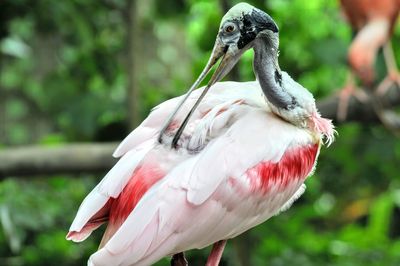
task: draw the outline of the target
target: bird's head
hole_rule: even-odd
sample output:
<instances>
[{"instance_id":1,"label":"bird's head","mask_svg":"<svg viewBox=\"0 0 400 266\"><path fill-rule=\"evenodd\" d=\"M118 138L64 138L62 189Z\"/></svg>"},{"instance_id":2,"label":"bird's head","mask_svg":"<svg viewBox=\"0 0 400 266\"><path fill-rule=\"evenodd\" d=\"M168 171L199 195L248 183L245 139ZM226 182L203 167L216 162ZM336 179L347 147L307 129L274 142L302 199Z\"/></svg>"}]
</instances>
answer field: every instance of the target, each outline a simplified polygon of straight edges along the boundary
<instances>
[{"instance_id":1,"label":"bird's head","mask_svg":"<svg viewBox=\"0 0 400 266\"><path fill-rule=\"evenodd\" d=\"M231 8L222 19L217 39L217 41L220 41L220 45L224 46L232 50L246 50L252 47L253 42L256 38L265 37L269 37L271 40L271 45L278 46L278 27L272 18L265 12L246 3L240 3Z\"/></svg>"},{"instance_id":2,"label":"bird's head","mask_svg":"<svg viewBox=\"0 0 400 266\"><path fill-rule=\"evenodd\" d=\"M246 3L239 3L232 7L221 20L220 26L214 47L208 63L199 77L193 86L197 87L215 64L220 60L220 64L214 73L208 85L208 87L219 81L233 68L245 51L253 47L254 41L258 38L268 39L271 47L277 50L279 43L278 27L273 19L265 12L253 6Z\"/></svg>"},{"instance_id":3,"label":"bird's head","mask_svg":"<svg viewBox=\"0 0 400 266\"><path fill-rule=\"evenodd\" d=\"M212 54L205 70L208 68L210 63L214 64L222 57L220 65L214 74L215 80L211 79L216 82L223 78L233 67L238 61L243 53L247 50L253 47L254 41L258 38L268 39L271 46L271 48L278 48L279 42L279 30L277 25L273 19L265 12L253 6L246 3L239 3L232 7L224 16L221 21L220 26Z\"/></svg>"}]
</instances>

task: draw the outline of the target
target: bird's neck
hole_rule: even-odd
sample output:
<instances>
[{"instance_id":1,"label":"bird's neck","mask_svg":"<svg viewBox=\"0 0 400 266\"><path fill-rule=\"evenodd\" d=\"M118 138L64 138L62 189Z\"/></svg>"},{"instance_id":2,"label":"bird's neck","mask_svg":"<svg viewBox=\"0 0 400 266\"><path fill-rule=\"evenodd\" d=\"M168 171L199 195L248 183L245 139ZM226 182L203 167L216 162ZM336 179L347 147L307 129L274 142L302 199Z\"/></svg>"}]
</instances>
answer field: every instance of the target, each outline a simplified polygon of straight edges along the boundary
<instances>
[{"instance_id":1,"label":"bird's neck","mask_svg":"<svg viewBox=\"0 0 400 266\"><path fill-rule=\"evenodd\" d=\"M334 135L335 131L331 121L321 117L316 108L314 99L311 93L299 84L293 81L285 72L283 76L278 63L278 35L267 38L257 38L254 43L254 49L255 53L254 60L254 70L263 92L273 112L287 121L301 128L307 128L317 133L325 136L329 145L334 139Z\"/></svg>"},{"instance_id":2,"label":"bird's neck","mask_svg":"<svg viewBox=\"0 0 400 266\"><path fill-rule=\"evenodd\" d=\"M274 42L276 45L273 44L273 40L269 38L257 38L254 43L254 49L255 53L253 67L259 83L265 96L270 104L278 110L289 110L295 107L296 103L296 99L286 90L282 83L282 74L278 62L278 41Z\"/></svg>"}]
</instances>

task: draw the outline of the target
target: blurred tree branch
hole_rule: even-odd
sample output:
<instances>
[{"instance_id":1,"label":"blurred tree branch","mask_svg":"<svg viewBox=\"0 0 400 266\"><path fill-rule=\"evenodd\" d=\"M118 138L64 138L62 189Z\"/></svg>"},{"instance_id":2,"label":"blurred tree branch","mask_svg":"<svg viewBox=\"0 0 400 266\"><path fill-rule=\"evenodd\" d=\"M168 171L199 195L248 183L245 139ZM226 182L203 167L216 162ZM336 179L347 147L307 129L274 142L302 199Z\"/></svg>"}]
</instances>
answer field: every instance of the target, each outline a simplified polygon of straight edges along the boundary
<instances>
[{"instance_id":1,"label":"blurred tree branch","mask_svg":"<svg viewBox=\"0 0 400 266\"><path fill-rule=\"evenodd\" d=\"M95 143L91 144L81 143L76 143L53 147L31 146L23 146L16 148L9 148L0 150L0 179L10 176L25 176L44 175L64 173L69 173L92 172L103 171L111 168L117 160L111 156L118 143Z\"/></svg>"},{"instance_id":2,"label":"blurred tree branch","mask_svg":"<svg viewBox=\"0 0 400 266\"><path fill-rule=\"evenodd\" d=\"M105 171L111 168L116 161L111 155L117 144L115 143L106 143L80 144L76 143L57 147L47 147L37 146L10 148L0 150L0 179L10 176L23 176L44 175L60 173L73 173L88 172ZM373 123L380 123L379 119L376 115L371 105L358 102L355 98L351 98L346 122ZM338 103L338 97L335 95L317 102L319 110L324 117L335 120ZM400 90L392 88L381 100L391 107L400 105ZM336 126L339 123L335 122Z\"/></svg>"}]
</instances>

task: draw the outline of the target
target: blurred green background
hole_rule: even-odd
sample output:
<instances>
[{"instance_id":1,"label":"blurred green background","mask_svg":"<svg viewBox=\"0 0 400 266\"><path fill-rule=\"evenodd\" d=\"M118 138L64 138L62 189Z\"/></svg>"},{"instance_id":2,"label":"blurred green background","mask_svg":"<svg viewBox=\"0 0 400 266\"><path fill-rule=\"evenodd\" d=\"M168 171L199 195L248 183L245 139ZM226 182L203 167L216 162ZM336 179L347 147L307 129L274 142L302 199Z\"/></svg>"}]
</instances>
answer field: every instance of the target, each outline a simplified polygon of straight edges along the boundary
<instances>
[{"instance_id":1,"label":"blurred green background","mask_svg":"<svg viewBox=\"0 0 400 266\"><path fill-rule=\"evenodd\" d=\"M226 9L239 1L221 0L66 0L62 1L40 0L2 0L0 7L0 149L31 144L46 146L61 145L71 142L97 142L120 141L156 104L184 92L192 83L206 63L216 35L220 20ZM322 149L317 171L307 182L308 189L290 210L270 220L229 243L221 265L342 265L400 265L400 141L378 125L348 123L337 128L339 135L336 142L328 149ZM84 265L89 255L96 250L102 233L98 231L83 243L75 244L65 240L65 235L81 201L101 178L103 174L87 174L26 177L7 177L0 181L0 265ZM332 94L344 85L347 71L346 56L352 33L342 16L337 2L328 0L268 0L248 2L268 12L277 22L281 31L280 65L319 99ZM244 81L254 79L251 63L253 52L248 52L227 79ZM208 250L187 252L190 265L204 265ZM400 32L397 26L393 40L395 53L400 63ZM169 265L169 260L165 259L157 265ZM382 60L378 58L377 66L382 69ZM135 89L133 97L128 91Z\"/></svg>"}]
</instances>

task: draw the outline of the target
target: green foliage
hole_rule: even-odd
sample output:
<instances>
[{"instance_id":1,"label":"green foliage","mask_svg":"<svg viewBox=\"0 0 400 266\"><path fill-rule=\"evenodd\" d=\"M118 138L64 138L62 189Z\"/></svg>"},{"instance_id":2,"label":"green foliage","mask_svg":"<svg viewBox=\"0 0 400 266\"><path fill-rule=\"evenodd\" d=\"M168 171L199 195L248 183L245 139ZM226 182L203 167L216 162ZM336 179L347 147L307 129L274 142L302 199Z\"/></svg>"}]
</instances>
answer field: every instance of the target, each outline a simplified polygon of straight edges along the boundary
<instances>
[{"instance_id":1,"label":"green foliage","mask_svg":"<svg viewBox=\"0 0 400 266\"><path fill-rule=\"evenodd\" d=\"M0 3L0 15L3 19L0 25L0 119L0 147L25 144L54 145L67 142L121 140L128 132L126 122L130 115L127 110L128 62L128 30L127 14L128 0L89 0L55 1L7 0ZM328 149L323 149L315 175L308 180L306 193L292 208L228 244L222 265L300 265L400 265L400 165L400 142L382 128L352 124L338 128L338 140ZM0 265L83 265L98 244L102 233L97 232L82 244L76 244L65 241L65 235L81 200L98 181L100 176L61 176L18 179L11 177L0 182ZM209 0L150 1L138 0L136 68L137 83L140 89L140 114L143 119L153 106L186 90L204 67L210 53L224 9L223 1ZM275 18L281 30L280 66L319 98L329 95L342 86L347 72L346 55L351 36L350 30L340 15L337 2L322 0L258 0L249 2L265 10ZM248 51L244 56L236 70L240 80L254 80L252 68L252 52ZM207 251L192 251L188 255L191 265L203 265ZM394 39L395 54L399 57L399 28L396 28ZM156 265L169 265L167 258ZM230 6L239 1L226 1Z\"/></svg>"},{"instance_id":2,"label":"green foliage","mask_svg":"<svg viewBox=\"0 0 400 266\"><path fill-rule=\"evenodd\" d=\"M0 239L2 243L0 251L7 265L71 265L82 264L82 257L88 257L96 248L99 237L89 239L85 245L73 245L64 238L77 207L84 196L95 184L95 180L87 176L81 176L79 183L69 177L40 178L18 182L11 179L2 181L0 188L0 218L3 230L0 231Z\"/></svg>"}]
</instances>

